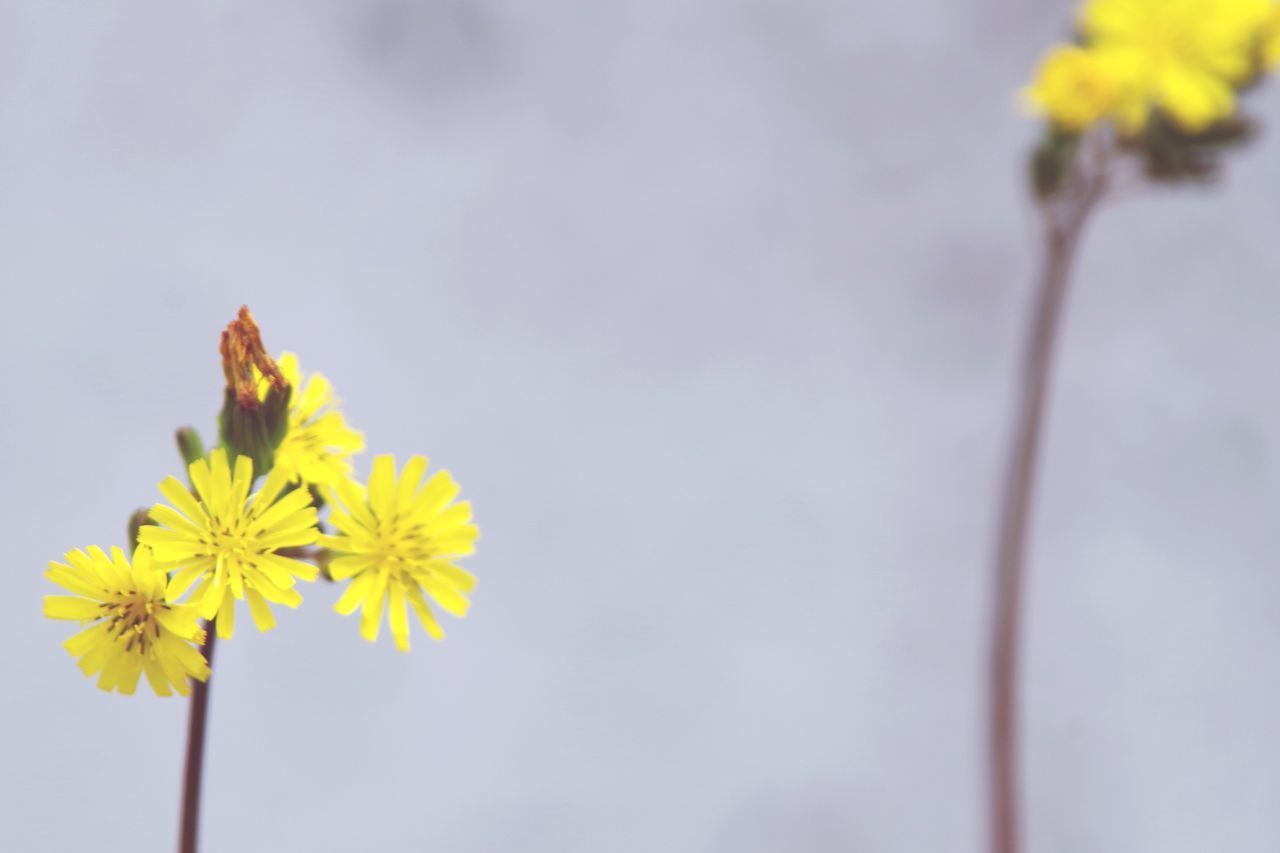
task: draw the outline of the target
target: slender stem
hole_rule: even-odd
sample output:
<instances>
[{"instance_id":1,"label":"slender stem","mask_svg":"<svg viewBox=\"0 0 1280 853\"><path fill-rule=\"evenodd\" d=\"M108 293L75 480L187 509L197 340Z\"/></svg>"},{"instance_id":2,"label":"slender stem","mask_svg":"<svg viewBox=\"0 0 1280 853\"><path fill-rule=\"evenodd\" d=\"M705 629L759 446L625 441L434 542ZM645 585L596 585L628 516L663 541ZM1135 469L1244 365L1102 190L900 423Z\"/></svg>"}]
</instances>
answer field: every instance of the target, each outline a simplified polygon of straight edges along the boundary
<instances>
[{"instance_id":1,"label":"slender stem","mask_svg":"<svg viewBox=\"0 0 1280 853\"><path fill-rule=\"evenodd\" d=\"M208 694L212 673L204 683L193 679L189 715L180 820L179 853L196 853L198 841L198 829L205 734L208 711ZM198 432L192 427L182 427L176 431L176 443L186 466L205 456L204 444ZM206 633L201 652L212 671L216 633L212 622L206 622L204 626Z\"/></svg>"},{"instance_id":2,"label":"slender stem","mask_svg":"<svg viewBox=\"0 0 1280 853\"><path fill-rule=\"evenodd\" d=\"M1001 508L995 567L993 621L989 667L989 765L991 793L991 848L994 853L1018 853L1022 850L1018 734L1018 682L1026 545L1046 403L1067 288L1079 238L1089 215L1106 187L1105 149L1094 157L1094 172L1078 180L1073 192L1061 200L1064 210L1045 205L1045 256L1023 360L1016 422L1008 459Z\"/></svg>"},{"instance_id":3,"label":"slender stem","mask_svg":"<svg viewBox=\"0 0 1280 853\"><path fill-rule=\"evenodd\" d=\"M181 808L179 853L196 853L198 845L199 811L200 807L202 774L209 691L212 675L206 682L193 681L188 727ZM213 623L206 623L206 639L200 650L212 668L216 634Z\"/></svg>"}]
</instances>

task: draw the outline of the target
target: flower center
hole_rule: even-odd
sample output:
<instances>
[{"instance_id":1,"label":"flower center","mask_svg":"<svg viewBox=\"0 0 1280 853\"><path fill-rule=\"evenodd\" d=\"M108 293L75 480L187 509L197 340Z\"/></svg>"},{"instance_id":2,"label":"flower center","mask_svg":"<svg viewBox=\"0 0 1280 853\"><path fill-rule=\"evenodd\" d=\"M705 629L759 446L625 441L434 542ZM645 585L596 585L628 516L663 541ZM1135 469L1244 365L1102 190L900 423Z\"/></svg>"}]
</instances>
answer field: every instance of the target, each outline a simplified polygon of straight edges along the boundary
<instances>
[{"instance_id":1,"label":"flower center","mask_svg":"<svg viewBox=\"0 0 1280 853\"><path fill-rule=\"evenodd\" d=\"M378 563L388 569L393 574L410 575L410 569L417 564L434 556L429 537L425 536L418 525L406 525L398 518L392 518L379 525L378 533L372 552Z\"/></svg>"},{"instance_id":2,"label":"flower center","mask_svg":"<svg viewBox=\"0 0 1280 853\"><path fill-rule=\"evenodd\" d=\"M236 526L213 530L209 545L212 555L224 559L230 558L240 562L245 562L250 555L253 539L246 534L244 530Z\"/></svg>"},{"instance_id":3,"label":"flower center","mask_svg":"<svg viewBox=\"0 0 1280 853\"><path fill-rule=\"evenodd\" d=\"M136 591L115 593L111 600L100 605L104 612L103 616L110 621L110 630L116 637L125 639L127 650L132 650L136 642L144 654L147 650L148 645L159 638L159 624L154 615L155 609L166 605L158 603Z\"/></svg>"}]
</instances>

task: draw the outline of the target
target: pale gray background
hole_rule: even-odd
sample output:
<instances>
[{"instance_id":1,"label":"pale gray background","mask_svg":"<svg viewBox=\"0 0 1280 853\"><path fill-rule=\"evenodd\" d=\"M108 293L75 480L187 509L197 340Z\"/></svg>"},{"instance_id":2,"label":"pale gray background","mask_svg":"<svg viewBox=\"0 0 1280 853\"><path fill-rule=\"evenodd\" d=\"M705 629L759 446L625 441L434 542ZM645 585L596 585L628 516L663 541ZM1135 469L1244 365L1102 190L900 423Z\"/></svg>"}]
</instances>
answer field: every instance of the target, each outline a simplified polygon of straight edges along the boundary
<instances>
[{"instance_id":1,"label":"pale gray background","mask_svg":"<svg viewBox=\"0 0 1280 853\"><path fill-rule=\"evenodd\" d=\"M273 349L292 348L331 377L374 451L425 452L456 472L484 530L473 613L436 646L417 635L411 656L363 642L320 585L267 636L248 625L218 650L206 799L205 851L973 852L983 839L981 683L992 502L1034 252L1021 161L1036 127L1015 112L1013 94L1046 44L1067 29L1067 2L836 2L832 0L308 0L193 4L35 0L0 3L0 315L3 321L5 617L0 620L0 847L7 851L166 851L173 841L185 702L99 694L58 645L72 627L40 618L44 562L75 546L122 543L124 520L177 465L169 435L182 422L210 429L220 394L216 336L241 302L251 303ZM1071 307L1034 554L1027 686L1029 826L1033 853L1262 853L1280 848L1280 335L1280 137L1274 132L1236 161L1219 191L1152 194L1107 211L1091 236ZM1275 89L1253 102L1280 127Z\"/></svg>"}]
</instances>

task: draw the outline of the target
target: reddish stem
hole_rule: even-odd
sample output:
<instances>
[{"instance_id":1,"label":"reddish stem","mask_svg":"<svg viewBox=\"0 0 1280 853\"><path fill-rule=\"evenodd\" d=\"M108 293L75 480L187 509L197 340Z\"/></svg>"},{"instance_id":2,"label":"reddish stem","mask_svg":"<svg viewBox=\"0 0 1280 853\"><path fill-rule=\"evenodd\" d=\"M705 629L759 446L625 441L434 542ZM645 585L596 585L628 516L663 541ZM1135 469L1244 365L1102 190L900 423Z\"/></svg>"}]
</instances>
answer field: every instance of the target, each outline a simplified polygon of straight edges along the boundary
<instances>
[{"instance_id":1,"label":"reddish stem","mask_svg":"<svg viewBox=\"0 0 1280 853\"><path fill-rule=\"evenodd\" d=\"M212 674L205 682L193 680L188 727L181 807L179 853L196 853L198 845L199 817L204 749L208 714L208 700ZM200 650L212 669L216 635L213 623L205 623L206 637Z\"/></svg>"},{"instance_id":2,"label":"reddish stem","mask_svg":"<svg viewBox=\"0 0 1280 853\"><path fill-rule=\"evenodd\" d=\"M1025 351L1016 420L1003 492L995 570L993 624L989 665L989 762L991 801L991 850L995 853L1020 853L1022 846L1019 770L1018 685L1026 547L1045 411L1064 303L1074 257L1086 221L1106 187L1107 163L1106 141L1096 140L1090 161L1081 160L1075 182L1058 202L1062 207L1045 204L1045 259Z\"/></svg>"}]
</instances>

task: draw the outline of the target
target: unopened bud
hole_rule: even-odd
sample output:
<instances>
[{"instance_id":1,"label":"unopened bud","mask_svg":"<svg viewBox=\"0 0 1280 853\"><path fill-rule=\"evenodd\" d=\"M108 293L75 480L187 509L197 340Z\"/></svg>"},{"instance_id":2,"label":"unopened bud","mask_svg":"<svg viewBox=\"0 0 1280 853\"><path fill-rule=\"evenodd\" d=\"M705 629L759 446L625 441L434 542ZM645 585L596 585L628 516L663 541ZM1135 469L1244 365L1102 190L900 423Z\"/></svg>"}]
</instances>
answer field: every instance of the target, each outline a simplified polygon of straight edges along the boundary
<instances>
[{"instance_id":1,"label":"unopened bud","mask_svg":"<svg viewBox=\"0 0 1280 853\"><path fill-rule=\"evenodd\" d=\"M1031 183L1036 197L1042 201L1050 199L1057 194L1062 187L1072 167L1079 141L1079 135L1064 133L1050 129L1045 137L1033 151L1030 164Z\"/></svg>"},{"instance_id":2,"label":"unopened bud","mask_svg":"<svg viewBox=\"0 0 1280 853\"><path fill-rule=\"evenodd\" d=\"M128 531L128 540L131 554L136 551L138 544L138 534L141 527L150 523L149 514L149 510L145 508L139 508L130 516L127 527Z\"/></svg>"},{"instance_id":3,"label":"unopened bud","mask_svg":"<svg viewBox=\"0 0 1280 853\"><path fill-rule=\"evenodd\" d=\"M176 431L176 442L184 462L188 466L195 461L205 457L205 450L202 439L196 430L190 427L183 427Z\"/></svg>"}]
</instances>

